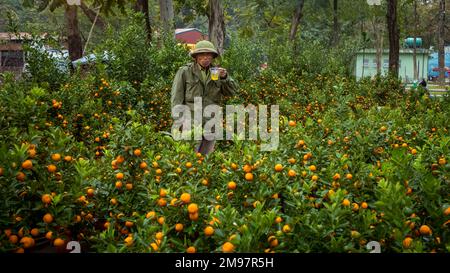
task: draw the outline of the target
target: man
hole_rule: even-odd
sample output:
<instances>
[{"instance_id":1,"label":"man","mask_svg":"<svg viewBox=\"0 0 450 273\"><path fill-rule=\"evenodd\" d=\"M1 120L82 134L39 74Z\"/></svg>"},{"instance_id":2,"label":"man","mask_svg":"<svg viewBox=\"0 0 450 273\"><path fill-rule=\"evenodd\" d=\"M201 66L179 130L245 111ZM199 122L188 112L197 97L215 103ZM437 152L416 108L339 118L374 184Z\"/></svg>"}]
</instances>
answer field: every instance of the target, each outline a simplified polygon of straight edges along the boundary
<instances>
[{"instance_id":1,"label":"man","mask_svg":"<svg viewBox=\"0 0 450 273\"><path fill-rule=\"evenodd\" d=\"M200 97L202 102L202 111L206 106L214 104L220 106L223 96L231 96L236 92L237 86L233 79L228 74L226 69L219 67L219 79L215 80L211 79L211 68L213 68L212 62L219 55L213 44L208 41L204 40L197 43L190 55L193 58L193 62L182 67L178 70L173 83L171 94L171 105L172 109L177 105L186 105L190 108L192 120L194 111L194 97ZM204 137L195 150L203 155L210 153L214 150L215 140L208 140ZM206 120L202 120L203 126Z\"/></svg>"}]
</instances>

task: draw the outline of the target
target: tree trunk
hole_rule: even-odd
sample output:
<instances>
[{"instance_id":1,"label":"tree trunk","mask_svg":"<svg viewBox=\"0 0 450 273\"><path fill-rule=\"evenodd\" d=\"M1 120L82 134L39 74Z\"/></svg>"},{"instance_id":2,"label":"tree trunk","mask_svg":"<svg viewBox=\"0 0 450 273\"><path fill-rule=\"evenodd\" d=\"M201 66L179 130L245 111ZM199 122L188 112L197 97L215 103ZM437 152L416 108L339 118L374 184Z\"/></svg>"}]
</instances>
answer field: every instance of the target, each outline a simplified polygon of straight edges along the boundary
<instances>
[{"instance_id":1,"label":"tree trunk","mask_svg":"<svg viewBox=\"0 0 450 273\"><path fill-rule=\"evenodd\" d=\"M86 5L82 0L80 7L85 15L88 17L92 24L94 24L95 21L95 26L99 27L102 31L105 31L106 29L106 25L100 15L96 17L98 18L95 20L97 13L97 12L93 10L86 6Z\"/></svg>"},{"instance_id":2,"label":"tree trunk","mask_svg":"<svg viewBox=\"0 0 450 273\"><path fill-rule=\"evenodd\" d=\"M382 62L383 49L383 27L382 22L379 21L379 18L375 17L373 20L373 29L375 38L376 54L376 58L377 74L381 76L383 61Z\"/></svg>"},{"instance_id":3,"label":"tree trunk","mask_svg":"<svg viewBox=\"0 0 450 273\"><path fill-rule=\"evenodd\" d=\"M442 84L446 83L445 82L445 50L444 46L445 24L445 0L440 0L439 18L438 33L438 52L439 74L439 82Z\"/></svg>"},{"instance_id":4,"label":"tree trunk","mask_svg":"<svg viewBox=\"0 0 450 273\"><path fill-rule=\"evenodd\" d=\"M152 30L151 26L150 17L149 7L148 0L137 0L133 8L135 11L136 12L141 12L144 14L145 20L145 24L147 35L147 41L149 44L152 40Z\"/></svg>"},{"instance_id":5,"label":"tree trunk","mask_svg":"<svg viewBox=\"0 0 450 273\"><path fill-rule=\"evenodd\" d=\"M332 46L337 46L337 45L339 41L339 34L340 28L339 30L338 13L338 0L334 0L333 3L333 27L332 42Z\"/></svg>"},{"instance_id":6,"label":"tree trunk","mask_svg":"<svg viewBox=\"0 0 450 273\"><path fill-rule=\"evenodd\" d=\"M399 29L397 21L397 0L388 0L387 17L387 22L389 38L389 73L393 76L397 78L399 71Z\"/></svg>"},{"instance_id":7,"label":"tree trunk","mask_svg":"<svg viewBox=\"0 0 450 273\"><path fill-rule=\"evenodd\" d=\"M417 53L416 46L417 28L418 21L417 6L417 2L418 1L414 0L414 31L413 50L413 66L414 80L416 80L418 79L417 62Z\"/></svg>"},{"instance_id":8,"label":"tree trunk","mask_svg":"<svg viewBox=\"0 0 450 273\"><path fill-rule=\"evenodd\" d=\"M69 56L70 60L73 61L78 59L82 57L82 44L80 32L78 24L77 10L77 6L73 5L66 5L65 14L66 21L67 27L68 46Z\"/></svg>"},{"instance_id":9,"label":"tree trunk","mask_svg":"<svg viewBox=\"0 0 450 273\"><path fill-rule=\"evenodd\" d=\"M363 58L362 63L362 69L361 78L364 78L364 60L365 56L366 40L366 36L364 30L364 21L362 21L361 24L361 30L363 41L363 45L362 60Z\"/></svg>"},{"instance_id":10,"label":"tree trunk","mask_svg":"<svg viewBox=\"0 0 450 273\"><path fill-rule=\"evenodd\" d=\"M220 55L223 53L223 48L225 35L224 13L220 0L209 0L209 38L211 42L215 45Z\"/></svg>"},{"instance_id":11,"label":"tree trunk","mask_svg":"<svg viewBox=\"0 0 450 273\"><path fill-rule=\"evenodd\" d=\"M148 0L140 0L142 3L142 7L145 18L145 22L147 35L147 42L150 43L151 43L152 39L152 30L151 26L150 17L149 7Z\"/></svg>"},{"instance_id":12,"label":"tree trunk","mask_svg":"<svg viewBox=\"0 0 450 273\"><path fill-rule=\"evenodd\" d=\"M383 67L384 63L383 56L384 47L383 49L384 36L384 32L383 29L381 29L379 49L380 55L379 57L380 67L379 69L381 70L379 72L381 76L381 74Z\"/></svg>"},{"instance_id":13,"label":"tree trunk","mask_svg":"<svg viewBox=\"0 0 450 273\"><path fill-rule=\"evenodd\" d=\"M163 26L163 30L166 36L170 36L175 37L174 28L174 17L173 4L172 0L159 0L160 10L160 18Z\"/></svg>"},{"instance_id":14,"label":"tree trunk","mask_svg":"<svg viewBox=\"0 0 450 273\"><path fill-rule=\"evenodd\" d=\"M303 15L302 11L303 9L304 4L304 0L298 0L296 8L292 19L289 37L290 41L296 40L295 39L300 21Z\"/></svg>"},{"instance_id":15,"label":"tree trunk","mask_svg":"<svg viewBox=\"0 0 450 273\"><path fill-rule=\"evenodd\" d=\"M136 13L141 12L143 11L142 2L144 1L140 0L136 0L135 4L133 5L133 9Z\"/></svg>"}]
</instances>

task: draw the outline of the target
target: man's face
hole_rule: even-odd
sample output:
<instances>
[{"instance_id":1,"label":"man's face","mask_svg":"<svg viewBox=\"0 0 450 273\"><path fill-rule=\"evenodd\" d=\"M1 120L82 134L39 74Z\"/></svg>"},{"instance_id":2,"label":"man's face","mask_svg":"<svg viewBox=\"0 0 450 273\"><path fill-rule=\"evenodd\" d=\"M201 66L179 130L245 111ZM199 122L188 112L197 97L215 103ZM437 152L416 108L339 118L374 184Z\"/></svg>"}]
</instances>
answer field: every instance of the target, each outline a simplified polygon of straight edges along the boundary
<instances>
[{"instance_id":1,"label":"man's face","mask_svg":"<svg viewBox=\"0 0 450 273\"><path fill-rule=\"evenodd\" d=\"M213 59L214 55L211 53L200 53L195 56L196 62L202 66L202 67L207 68L211 63Z\"/></svg>"}]
</instances>

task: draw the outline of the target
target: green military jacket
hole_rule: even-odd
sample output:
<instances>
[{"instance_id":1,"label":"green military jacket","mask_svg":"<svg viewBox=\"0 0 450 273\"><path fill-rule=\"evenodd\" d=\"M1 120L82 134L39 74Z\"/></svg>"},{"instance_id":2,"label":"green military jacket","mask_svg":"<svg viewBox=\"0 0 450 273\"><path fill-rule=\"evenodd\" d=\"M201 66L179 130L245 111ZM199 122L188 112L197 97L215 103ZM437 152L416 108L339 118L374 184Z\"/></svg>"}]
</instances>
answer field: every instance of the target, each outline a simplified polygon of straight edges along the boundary
<instances>
[{"instance_id":1,"label":"green military jacket","mask_svg":"<svg viewBox=\"0 0 450 273\"><path fill-rule=\"evenodd\" d=\"M209 105L214 104L221 106L222 102L223 96L232 96L237 90L237 85L233 79L227 74L227 78L214 81L207 77L206 82L203 81L199 66L195 63L190 63L180 68L176 74L171 91L171 107L182 104L188 106L192 112L194 109L194 97L202 97L202 109Z\"/></svg>"}]
</instances>

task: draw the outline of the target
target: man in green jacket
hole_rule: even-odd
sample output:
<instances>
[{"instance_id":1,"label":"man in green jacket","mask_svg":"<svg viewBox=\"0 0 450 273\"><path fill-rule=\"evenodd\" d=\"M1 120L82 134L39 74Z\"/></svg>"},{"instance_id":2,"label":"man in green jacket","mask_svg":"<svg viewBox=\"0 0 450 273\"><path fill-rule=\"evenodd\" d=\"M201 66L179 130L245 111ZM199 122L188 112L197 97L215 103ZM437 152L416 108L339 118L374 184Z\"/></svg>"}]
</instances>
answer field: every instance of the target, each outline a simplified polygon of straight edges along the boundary
<instances>
[{"instance_id":1,"label":"man in green jacket","mask_svg":"<svg viewBox=\"0 0 450 273\"><path fill-rule=\"evenodd\" d=\"M210 70L214 68L212 62L219 54L214 46L211 42L203 40L198 42L190 55L195 61L180 68L177 73L174 80L171 92L171 105L172 109L178 105L187 105L191 112L191 117L193 117L194 109L194 98L201 98L201 105L203 109L210 105L216 105L221 106L223 96L231 96L237 91L237 86L233 79L228 74L226 69L219 67L219 79L215 79ZM214 150L215 140L207 140L204 136L195 151L205 154L208 154ZM202 122L204 125L205 121L203 118Z\"/></svg>"}]
</instances>

